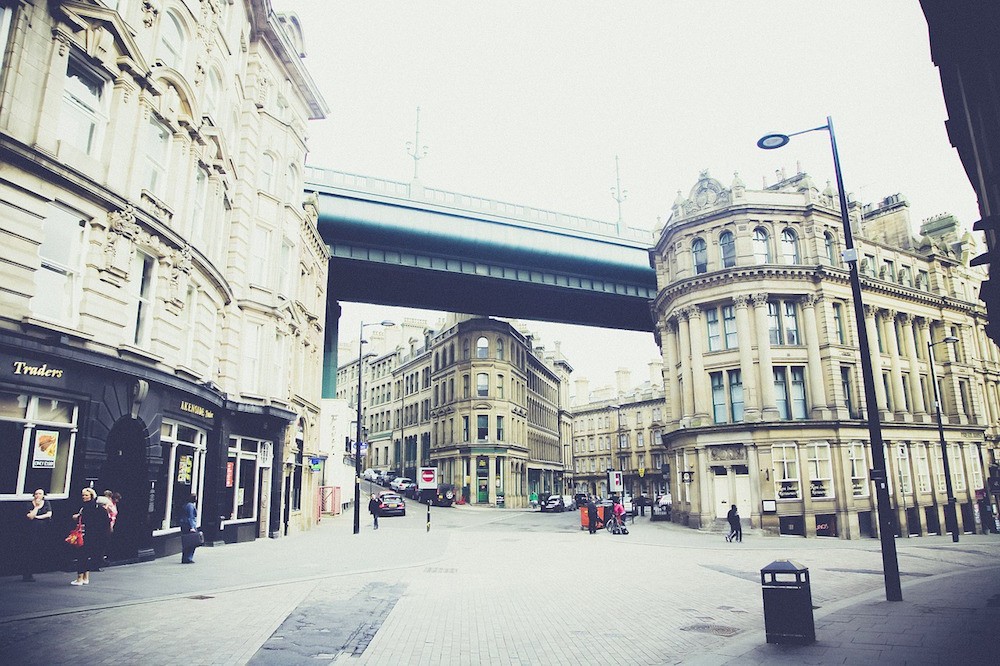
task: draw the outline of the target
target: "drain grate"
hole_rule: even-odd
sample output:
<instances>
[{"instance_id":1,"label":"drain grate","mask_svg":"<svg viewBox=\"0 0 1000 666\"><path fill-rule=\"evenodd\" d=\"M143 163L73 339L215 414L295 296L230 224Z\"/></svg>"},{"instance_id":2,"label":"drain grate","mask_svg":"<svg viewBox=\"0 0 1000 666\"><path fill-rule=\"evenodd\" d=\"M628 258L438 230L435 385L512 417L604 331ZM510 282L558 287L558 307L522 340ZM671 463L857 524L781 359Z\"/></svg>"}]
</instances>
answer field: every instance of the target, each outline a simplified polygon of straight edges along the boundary
<instances>
[{"instance_id":1,"label":"drain grate","mask_svg":"<svg viewBox=\"0 0 1000 666\"><path fill-rule=\"evenodd\" d=\"M680 630L693 632L710 634L715 636L730 637L740 633L740 629L723 625L711 624L695 624L684 627L681 627Z\"/></svg>"}]
</instances>

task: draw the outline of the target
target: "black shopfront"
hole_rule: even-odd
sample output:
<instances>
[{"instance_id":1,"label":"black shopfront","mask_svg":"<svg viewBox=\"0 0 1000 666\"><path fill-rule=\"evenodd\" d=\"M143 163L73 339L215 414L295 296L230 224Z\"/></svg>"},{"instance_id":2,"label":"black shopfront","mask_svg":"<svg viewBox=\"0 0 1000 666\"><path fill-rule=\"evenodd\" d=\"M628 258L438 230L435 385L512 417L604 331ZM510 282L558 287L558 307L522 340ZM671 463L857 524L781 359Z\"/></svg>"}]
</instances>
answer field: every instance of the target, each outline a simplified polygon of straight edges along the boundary
<instances>
[{"instance_id":1,"label":"black shopfront","mask_svg":"<svg viewBox=\"0 0 1000 666\"><path fill-rule=\"evenodd\" d=\"M0 551L10 555L0 560L0 575L17 573L22 556L19 544L32 491L43 488L52 504L53 517L46 539L51 542L42 557L49 568L65 567L73 555L61 540L72 527L72 516L79 508L82 487L119 492L118 516L107 552L111 561L136 561L177 553L180 549L179 521L183 506L193 494L197 499L199 519L208 543L244 541L279 533L281 510L280 465L272 480L273 461L281 459L286 434L295 414L287 410L232 401L216 389L125 359L0 332Z\"/></svg>"}]
</instances>

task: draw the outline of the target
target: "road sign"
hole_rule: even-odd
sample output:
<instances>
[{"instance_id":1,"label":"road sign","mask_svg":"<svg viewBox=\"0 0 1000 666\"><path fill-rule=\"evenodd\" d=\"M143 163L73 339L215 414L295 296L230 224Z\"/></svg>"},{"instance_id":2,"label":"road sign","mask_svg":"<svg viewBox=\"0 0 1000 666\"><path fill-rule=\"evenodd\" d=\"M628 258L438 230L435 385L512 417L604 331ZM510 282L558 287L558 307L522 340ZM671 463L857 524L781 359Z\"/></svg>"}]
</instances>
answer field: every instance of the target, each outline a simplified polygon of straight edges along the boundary
<instances>
[{"instance_id":1,"label":"road sign","mask_svg":"<svg viewBox=\"0 0 1000 666\"><path fill-rule=\"evenodd\" d=\"M419 467L417 478L419 490L430 489L437 489L437 467Z\"/></svg>"},{"instance_id":2,"label":"road sign","mask_svg":"<svg viewBox=\"0 0 1000 666\"><path fill-rule=\"evenodd\" d=\"M609 470L608 475L609 491L613 492L617 491L619 492L624 490L623 475L622 471Z\"/></svg>"}]
</instances>

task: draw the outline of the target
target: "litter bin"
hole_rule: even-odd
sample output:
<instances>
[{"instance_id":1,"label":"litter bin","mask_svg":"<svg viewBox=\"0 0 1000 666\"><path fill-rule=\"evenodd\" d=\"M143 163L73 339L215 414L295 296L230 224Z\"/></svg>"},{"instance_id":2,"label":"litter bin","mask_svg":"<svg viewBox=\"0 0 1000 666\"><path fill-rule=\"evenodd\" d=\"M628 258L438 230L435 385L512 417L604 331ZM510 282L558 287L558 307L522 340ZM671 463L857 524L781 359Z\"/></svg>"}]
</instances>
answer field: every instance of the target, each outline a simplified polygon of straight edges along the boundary
<instances>
[{"instance_id":1,"label":"litter bin","mask_svg":"<svg viewBox=\"0 0 1000 666\"><path fill-rule=\"evenodd\" d=\"M803 645L815 642L815 629L808 569L797 563L790 560L777 560L760 570L763 596L764 616L767 643L786 643Z\"/></svg>"},{"instance_id":2,"label":"litter bin","mask_svg":"<svg viewBox=\"0 0 1000 666\"><path fill-rule=\"evenodd\" d=\"M505 508L505 498L504 494L497 494L496 499L496 508Z\"/></svg>"}]
</instances>

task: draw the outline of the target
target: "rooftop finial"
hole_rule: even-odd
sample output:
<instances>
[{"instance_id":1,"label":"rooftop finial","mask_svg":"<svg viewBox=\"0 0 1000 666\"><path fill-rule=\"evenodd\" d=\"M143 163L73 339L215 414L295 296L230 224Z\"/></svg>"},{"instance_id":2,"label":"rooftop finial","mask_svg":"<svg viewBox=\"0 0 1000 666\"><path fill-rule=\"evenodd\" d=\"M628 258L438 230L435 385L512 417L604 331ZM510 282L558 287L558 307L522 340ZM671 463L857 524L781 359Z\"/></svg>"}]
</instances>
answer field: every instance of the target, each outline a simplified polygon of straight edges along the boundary
<instances>
[{"instance_id":1,"label":"rooftop finial","mask_svg":"<svg viewBox=\"0 0 1000 666\"><path fill-rule=\"evenodd\" d=\"M627 190L622 190L620 182L619 158L616 154L615 158L616 166L616 186L611 188L612 197L617 203L618 216L617 220L616 231L620 236L623 226L622 208L620 204L627 199L628 194Z\"/></svg>"},{"instance_id":2,"label":"rooftop finial","mask_svg":"<svg viewBox=\"0 0 1000 666\"><path fill-rule=\"evenodd\" d=\"M419 133L419 127L420 107L416 107L416 127L415 140L412 142L407 142L406 147L408 154L414 159L414 169L413 180L418 181L418 166L419 160L427 156L429 148L425 145L420 147Z\"/></svg>"}]
</instances>

